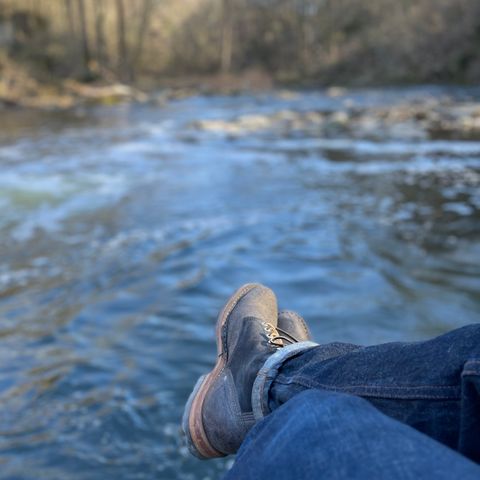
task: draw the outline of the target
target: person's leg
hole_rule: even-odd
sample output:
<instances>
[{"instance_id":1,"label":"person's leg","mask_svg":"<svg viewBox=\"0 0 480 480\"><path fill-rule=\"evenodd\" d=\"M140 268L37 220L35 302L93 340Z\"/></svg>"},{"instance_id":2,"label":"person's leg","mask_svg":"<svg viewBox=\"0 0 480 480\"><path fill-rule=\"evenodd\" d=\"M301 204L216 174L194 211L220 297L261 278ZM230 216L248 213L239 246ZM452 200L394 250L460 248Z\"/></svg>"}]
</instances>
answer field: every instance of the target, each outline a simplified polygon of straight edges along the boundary
<instances>
[{"instance_id":1,"label":"person's leg","mask_svg":"<svg viewBox=\"0 0 480 480\"><path fill-rule=\"evenodd\" d=\"M448 448L413 429L381 413L366 401L358 397L319 390L309 390L295 396L261 421L252 429L243 443L232 468L226 475L225 480L263 479L281 480L324 479L332 480L349 479L417 480L425 479L448 480L454 479L475 480L480 479L480 467Z\"/></svg>"},{"instance_id":2,"label":"person's leg","mask_svg":"<svg viewBox=\"0 0 480 480\"><path fill-rule=\"evenodd\" d=\"M369 347L361 347L344 344L321 345L302 349L299 343L289 358L288 349L283 349L270 358L257 376L252 397L255 415L258 420L305 390L318 389L344 393L359 396L368 400L383 413L422 432L480 463L480 325L470 325L425 342L405 343L392 343Z\"/></svg>"},{"instance_id":3,"label":"person's leg","mask_svg":"<svg viewBox=\"0 0 480 480\"><path fill-rule=\"evenodd\" d=\"M287 345L293 346L301 344L301 348L317 345L309 341L310 334L302 318L293 312L278 312L276 298L272 290L259 284L246 284L240 288L230 297L221 311L217 320L216 334L217 342L217 361L212 370L198 380L186 404L182 421L182 430L186 444L192 454L202 459L218 457L236 453L247 433L255 423L252 406L252 388L258 372L267 359L276 351L282 349Z\"/></svg>"}]
</instances>

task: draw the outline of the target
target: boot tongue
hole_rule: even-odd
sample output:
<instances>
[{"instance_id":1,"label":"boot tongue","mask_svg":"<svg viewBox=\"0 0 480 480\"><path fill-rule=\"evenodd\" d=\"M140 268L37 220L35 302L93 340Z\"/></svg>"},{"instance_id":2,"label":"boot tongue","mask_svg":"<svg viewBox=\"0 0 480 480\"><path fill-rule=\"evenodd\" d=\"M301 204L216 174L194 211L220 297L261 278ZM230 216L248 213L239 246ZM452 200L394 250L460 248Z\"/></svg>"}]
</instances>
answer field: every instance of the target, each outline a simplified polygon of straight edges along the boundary
<instances>
[{"instance_id":1,"label":"boot tongue","mask_svg":"<svg viewBox=\"0 0 480 480\"><path fill-rule=\"evenodd\" d=\"M243 317L242 323L236 344L229 353L228 366L232 374L233 379L237 392L242 413L247 413L252 411L251 402L251 394L256 375L267 359L276 349L269 343L269 339L263 325L264 321L255 317Z\"/></svg>"}]
</instances>

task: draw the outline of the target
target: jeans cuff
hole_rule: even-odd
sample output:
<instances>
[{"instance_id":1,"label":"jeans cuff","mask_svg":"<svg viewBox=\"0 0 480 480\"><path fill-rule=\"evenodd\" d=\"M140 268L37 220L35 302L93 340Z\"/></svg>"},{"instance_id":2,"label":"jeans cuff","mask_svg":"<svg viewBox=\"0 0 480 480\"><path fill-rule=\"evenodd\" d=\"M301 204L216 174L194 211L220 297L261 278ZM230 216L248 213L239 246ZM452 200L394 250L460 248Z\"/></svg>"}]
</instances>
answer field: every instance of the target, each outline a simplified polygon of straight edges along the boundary
<instances>
[{"instance_id":1,"label":"jeans cuff","mask_svg":"<svg viewBox=\"0 0 480 480\"><path fill-rule=\"evenodd\" d=\"M313 347L318 346L318 344L310 341L305 341L292 344L282 348L269 357L263 366L259 371L255 380L252 391L252 404L254 416L256 421L260 420L270 413L268 405L268 397L270 388L277 375L279 370L285 361Z\"/></svg>"}]
</instances>

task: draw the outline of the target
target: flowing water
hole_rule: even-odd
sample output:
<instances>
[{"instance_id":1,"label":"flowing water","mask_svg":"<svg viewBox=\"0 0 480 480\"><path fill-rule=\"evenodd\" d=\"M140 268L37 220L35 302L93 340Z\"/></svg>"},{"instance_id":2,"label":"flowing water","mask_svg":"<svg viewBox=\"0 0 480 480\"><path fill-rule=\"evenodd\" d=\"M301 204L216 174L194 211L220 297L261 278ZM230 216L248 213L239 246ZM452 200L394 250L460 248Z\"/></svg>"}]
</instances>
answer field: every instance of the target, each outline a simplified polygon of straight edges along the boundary
<instances>
[{"instance_id":1,"label":"flowing water","mask_svg":"<svg viewBox=\"0 0 480 480\"><path fill-rule=\"evenodd\" d=\"M328 138L311 132L252 129L232 135L227 131L198 129L198 120L231 120L244 115L271 115L280 111L339 110L345 101L319 93L307 93L291 96L270 95L190 98L160 106L99 107L66 113L1 112L0 122L0 477L7 479L218 479L231 460L201 462L189 457L179 438L179 421L186 398L197 376L209 369L215 358L214 326L216 314L229 294L243 282L260 281L275 289L281 306L296 309L307 319L317 341L342 340L364 344L426 338L479 319L480 304L480 142L449 139L358 138L332 134ZM435 90L414 89L355 92L346 96L361 105L381 105L445 92Z\"/></svg>"}]
</instances>

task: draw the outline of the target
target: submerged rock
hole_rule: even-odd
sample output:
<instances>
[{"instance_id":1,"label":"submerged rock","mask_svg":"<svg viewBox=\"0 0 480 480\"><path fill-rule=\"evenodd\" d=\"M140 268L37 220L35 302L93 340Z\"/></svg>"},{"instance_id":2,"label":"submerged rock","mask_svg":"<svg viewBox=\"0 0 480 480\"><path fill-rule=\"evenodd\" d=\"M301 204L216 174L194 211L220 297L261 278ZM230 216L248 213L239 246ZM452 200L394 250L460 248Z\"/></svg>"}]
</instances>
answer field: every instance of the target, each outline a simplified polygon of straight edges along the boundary
<instances>
[{"instance_id":1,"label":"submerged rock","mask_svg":"<svg viewBox=\"0 0 480 480\"><path fill-rule=\"evenodd\" d=\"M346 105L341 109L333 112L316 110L308 111L283 110L272 114L239 116L233 119L222 119L198 121L191 125L196 129L236 136L257 132L268 131L280 132L286 135L297 132L326 136L342 134L356 138L414 140L435 138L480 139L480 103L475 102L465 103L454 103L448 99L434 100L429 99L423 102L412 102L384 107L359 108L353 105Z\"/></svg>"}]
</instances>

